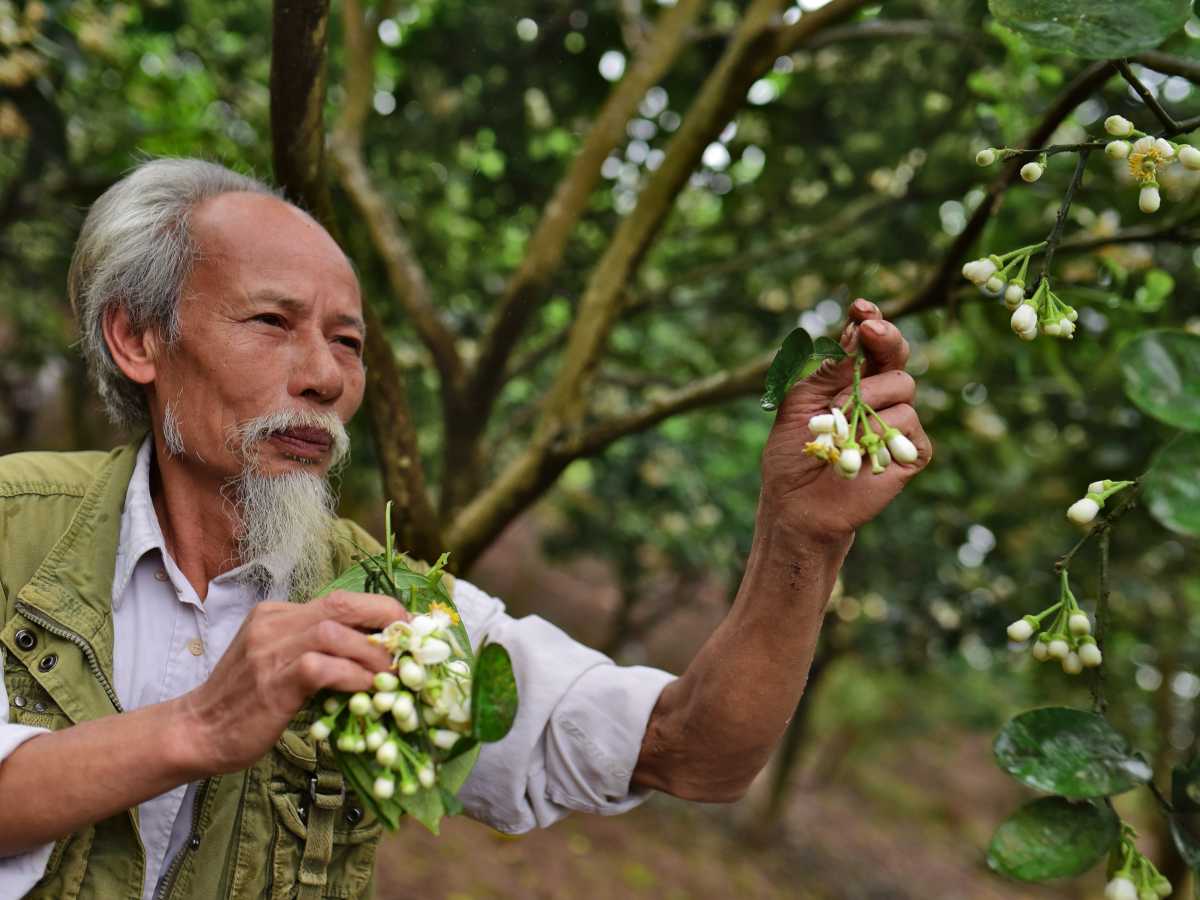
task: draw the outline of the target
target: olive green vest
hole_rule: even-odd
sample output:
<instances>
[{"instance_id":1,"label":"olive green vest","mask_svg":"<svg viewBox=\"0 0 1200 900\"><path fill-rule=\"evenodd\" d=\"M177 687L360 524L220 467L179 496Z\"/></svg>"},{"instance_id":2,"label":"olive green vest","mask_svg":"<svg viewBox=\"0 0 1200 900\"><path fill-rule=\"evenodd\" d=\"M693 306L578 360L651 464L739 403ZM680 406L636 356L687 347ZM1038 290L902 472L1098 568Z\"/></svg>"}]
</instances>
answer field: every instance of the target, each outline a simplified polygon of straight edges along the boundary
<instances>
[{"instance_id":1,"label":"olive green vest","mask_svg":"<svg viewBox=\"0 0 1200 900\"><path fill-rule=\"evenodd\" d=\"M112 683L113 631L111 593L122 510L137 451L136 443L107 453L25 453L0 457L0 634L5 653L4 679L9 699L9 722L56 729L121 711ZM206 779L197 793L190 840L174 860L167 860L161 898L354 898L370 896L381 825L344 786L339 772L306 734L313 711L302 710L269 753L247 771ZM56 842L44 876L28 896L48 900L140 900L145 865L135 809L100 822ZM379 544L353 523L341 519L330 555L329 574L349 567L356 544L375 553Z\"/></svg>"}]
</instances>

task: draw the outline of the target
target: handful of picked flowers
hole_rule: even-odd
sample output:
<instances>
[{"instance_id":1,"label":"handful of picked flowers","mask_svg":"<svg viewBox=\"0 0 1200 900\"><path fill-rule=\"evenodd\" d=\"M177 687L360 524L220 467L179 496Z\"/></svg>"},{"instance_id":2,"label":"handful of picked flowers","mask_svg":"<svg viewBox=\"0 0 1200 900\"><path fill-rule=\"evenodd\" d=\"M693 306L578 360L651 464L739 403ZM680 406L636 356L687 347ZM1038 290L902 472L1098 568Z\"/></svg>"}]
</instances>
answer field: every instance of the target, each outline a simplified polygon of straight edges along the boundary
<instances>
[{"instance_id":1,"label":"handful of picked flowers","mask_svg":"<svg viewBox=\"0 0 1200 900\"><path fill-rule=\"evenodd\" d=\"M441 816L462 811L456 795L473 767L480 743L498 741L508 733L517 712L516 686L509 655L500 644L486 644L476 657L443 579L448 553L425 573L412 568L404 557L394 552L390 524L384 553L365 556L321 593L340 589L386 594L398 599L413 616L410 621L398 620L369 638L392 653L392 668L376 675L372 693L330 693L322 703L323 717L313 723L310 734L319 741L329 740L345 780L390 829L398 828L400 816L406 812L437 834Z\"/></svg>"}]
</instances>

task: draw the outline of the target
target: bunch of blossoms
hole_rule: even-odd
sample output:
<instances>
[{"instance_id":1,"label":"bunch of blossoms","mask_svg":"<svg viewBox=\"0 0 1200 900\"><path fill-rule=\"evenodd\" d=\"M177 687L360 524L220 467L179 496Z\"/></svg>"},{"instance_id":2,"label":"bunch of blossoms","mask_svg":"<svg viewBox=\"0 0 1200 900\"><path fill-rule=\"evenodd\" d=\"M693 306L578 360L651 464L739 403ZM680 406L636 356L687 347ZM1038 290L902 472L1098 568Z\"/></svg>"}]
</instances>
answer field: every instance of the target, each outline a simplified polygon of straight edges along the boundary
<instances>
[{"instance_id":1,"label":"bunch of blossoms","mask_svg":"<svg viewBox=\"0 0 1200 900\"><path fill-rule=\"evenodd\" d=\"M1047 242L1040 242L999 255L995 254L968 262L962 268L963 275L991 296L1002 296L1006 307L1012 312L1010 324L1015 333L1024 340L1032 340L1041 334L1072 340L1076 327L1078 312L1052 291L1048 279L1042 278L1031 297L1026 298L1025 283L1031 256L1044 248Z\"/></svg>"},{"instance_id":2,"label":"bunch of blossoms","mask_svg":"<svg viewBox=\"0 0 1200 900\"><path fill-rule=\"evenodd\" d=\"M1127 160L1130 174L1139 187L1139 207L1143 213L1151 214L1158 210L1161 202L1157 173L1160 168L1179 160L1187 169L1200 170L1200 150L1188 144L1178 144L1164 138L1157 138L1135 129L1130 121L1118 115L1107 117L1104 130L1119 139L1106 143L1105 152L1108 157L1115 160ZM1124 138L1134 138L1132 142Z\"/></svg>"},{"instance_id":3,"label":"bunch of blossoms","mask_svg":"<svg viewBox=\"0 0 1200 900\"><path fill-rule=\"evenodd\" d=\"M376 798L386 800L395 795L397 775L401 794L412 796L419 788L432 789L437 782L437 765L471 729L472 674L466 655L452 627L459 621L454 610L435 603L427 613L415 616L411 621L396 621L369 639L388 650L393 656L392 670L376 674L373 693L359 692L344 700L332 696L324 702L325 717L312 724L311 735L321 741L332 736L344 708L350 713L334 740L342 753L371 754L381 770L375 779L372 791Z\"/></svg>"},{"instance_id":4,"label":"bunch of blossoms","mask_svg":"<svg viewBox=\"0 0 1200 900\"><path fill-rule=\"evenodd\" d=\"M1052 624L1039 633L1031 648L1031 654L1038 662L1059 659L1064 672L1073 675L1078 674L1086 667L1098 667L1102 661L1102 654L1091 634L1091 623L1089 617L1080 607L1069 587L1068 574L1065 568L1061 573L1060 600L1035 615L1027 615L1009 625L1007 631L1008 639L1023 644L1042 628L1043 620L1053 615Z\"/></svg>"},{"instance_id":5,"label":"bunch of blossoms","mask_svg":"<svg viewBox=\"0 0 1200 900\"><path fill-rule=\"evenodd\" d=\"M869 457L874 475L882 473L893 460L909 465L918 459L918 451L912 441L897 429L889 425L862 399L860 389L862 358L856 360L852 395L844 406L831 408L829 412L813 416L807 425L816 438L805 446L803 453L832 464L837 474L846 479L855 479L862 467L864 450ZM870 422L872 415L882 428L882 434L876 433Z\"/></svg>"},{"instance_id":6,"label":"bunch of blossoms","mask_svg":"<svg viewBox=\"0 0 1200 900\"><path fill-rule=\"evenodd\" d=\"M1134 843L1137 833L1131 826L1123 823L1121 838L1110 853L1107 870L1109 879L1105 891L1105 900L1156 900L1170 896L1172 889L1170 881L1158 871L1151 861L1139 852Z\"/></svg>"},{"instance_id":7,"label":"bunch of blossoms","mask_svg":"<svg viewBox=\"0 0 1200 900\"><path fill-rule=\"evenodd\" d=\"M1066 514L1067 518L1072 522L1081 526L1086 526L1090 524L1104 506L1106 500L1113 495L1134 483L1130 481L1114 481L1106 479L1101 481L1096 481L1089 484L1085 497L1077 501L1070 506Z\"/></svg>"}]
</instances>

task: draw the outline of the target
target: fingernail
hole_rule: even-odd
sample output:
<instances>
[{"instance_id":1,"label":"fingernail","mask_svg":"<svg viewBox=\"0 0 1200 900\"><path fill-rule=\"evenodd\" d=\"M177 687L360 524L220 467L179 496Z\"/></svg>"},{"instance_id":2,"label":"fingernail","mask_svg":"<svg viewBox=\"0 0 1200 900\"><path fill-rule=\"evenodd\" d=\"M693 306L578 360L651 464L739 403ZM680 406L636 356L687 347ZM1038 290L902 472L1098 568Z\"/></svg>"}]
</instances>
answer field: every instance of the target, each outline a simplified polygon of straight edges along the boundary
<instances>
[{"instance_id":1,"label":"fingernail","mask_svg":"<svg viewBox=\"0 0 1200 900\"><path fill-rule=\"evenodd\" d=\"M867 330L873 335L877 337L881 337L886 333L887 329L883 322L875 320L864 322L861 327Z\"/></svg>"},{"instance_id":2,"label":"fingernail","mask_svg":"<svg viewBox=\"0 0 1200 900\"><path fill-rule=\"evenodd\" d=\"M875 304L864 298L859 298L855 301L855 305L861 310L865 312L872 312L870 313L878 312L878 308Z\"/></svg>"}]
</instances>

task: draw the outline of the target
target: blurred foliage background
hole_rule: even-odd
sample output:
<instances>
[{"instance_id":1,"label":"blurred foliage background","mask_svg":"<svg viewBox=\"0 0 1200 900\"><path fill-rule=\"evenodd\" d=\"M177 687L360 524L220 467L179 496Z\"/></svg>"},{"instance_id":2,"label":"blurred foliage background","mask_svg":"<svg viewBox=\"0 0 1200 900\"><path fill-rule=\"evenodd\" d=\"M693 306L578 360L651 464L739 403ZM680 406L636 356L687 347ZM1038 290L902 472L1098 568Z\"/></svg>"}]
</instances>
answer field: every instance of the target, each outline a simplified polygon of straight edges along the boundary
<instances>
[{"instance_id":1,"label":"blurred foliage background","mask_svg":"<svg viewBox=\"0 0 1200 900\"><path fill-rule=\"evenodd\" d=\"M958 897L1078 896L1099 891L1099 873L1053 889L1006 884L985 871L982 847L1019 794L991 764L988 737L1013 710L1047 702L1088 705L1086 686L1007 648L1003 626L1055 597L1053 562L1077 538L1062 513L1092 479L1137 477L1167 432L1124 402L1115 352L1133 332L1163 324L1200 331L1196 246L1186 230L1199 218L1197 173L1171 167L1161 213L1148 220L1121 165L1095 154L1071 211L1056 285L1082 312L1076 340L1017 342L1002 307L961 280L899 324L912 344L920 414L936 446L935 464L857 538L835 594L809 688L775 764L738 807L697 810L661 798L619 821L572 820L544 834L503 841L466 822L439 843L403 832L381 870L380 896L675 896ZM1016 146L1085 64L1036 49L991 21L982 0L897 0L868 7L771 66L697 166L626 294L628 305L586 395L591 416L619 415L669 391L762 355L798 323L815 334L835 334L856 295L901 309L943 261L993 176L972 161L983 146ZM127 438L110 432L83 371L64 285L74 239L88 205L142 155L201 155L270 178L271 7L261 0L162 0L144 3L0 1L0 450L106 448ZM592 118L667 5L644 0L403 1L374 14L374 84L362 151L374 186L401 222L464 360L476 353L486 315L521 260L542 208L577 151ZM760 451L772 418L746 396L679 415L570 465L549 494L511 524L467 575L521 612L538 612L623 661L682 669L732 599L753 532ZM1200 587L1194 546L1134 511L1113 535L1115 630L1108 646L1110 718L1158 763L1172 763L1195 750L1200 676ZM523 336L485 439L485 466L492 475L519 451L533 423L529 405L547 391L588 276L722 51L743 7L721 0L704 5L673 68L641 101L571 237L545 302ZM426 472L436 485L444 427L430 354L399 310L366 226L335 182L334 200L344 239L406 376ZM1050 228L1074 159L1054 156L1041 182L1009 188L973 255L1039 241ZM1134 69L1178 118L1200 114L1200 19ZM1056 143L1101 135L1104 116L1120 112L1147 129L1154 123L1117 76L1077 105L1054 133ZM364 415L342 488L345 512L378 528L382 489ZM344 99L340 19L333 17L327 116L336 116ZM1162 825L1146 815L1147 850L1177 875ZM1076 592L1088 607L1096 586L1077 563ZM1071 252L1069 240L1114 237L1117 243ZM793 22L825 4L808 0L785 11ZM1119 802L1134 822L1148 813L1134 796Z\"/></svg>"}]
</instances>

